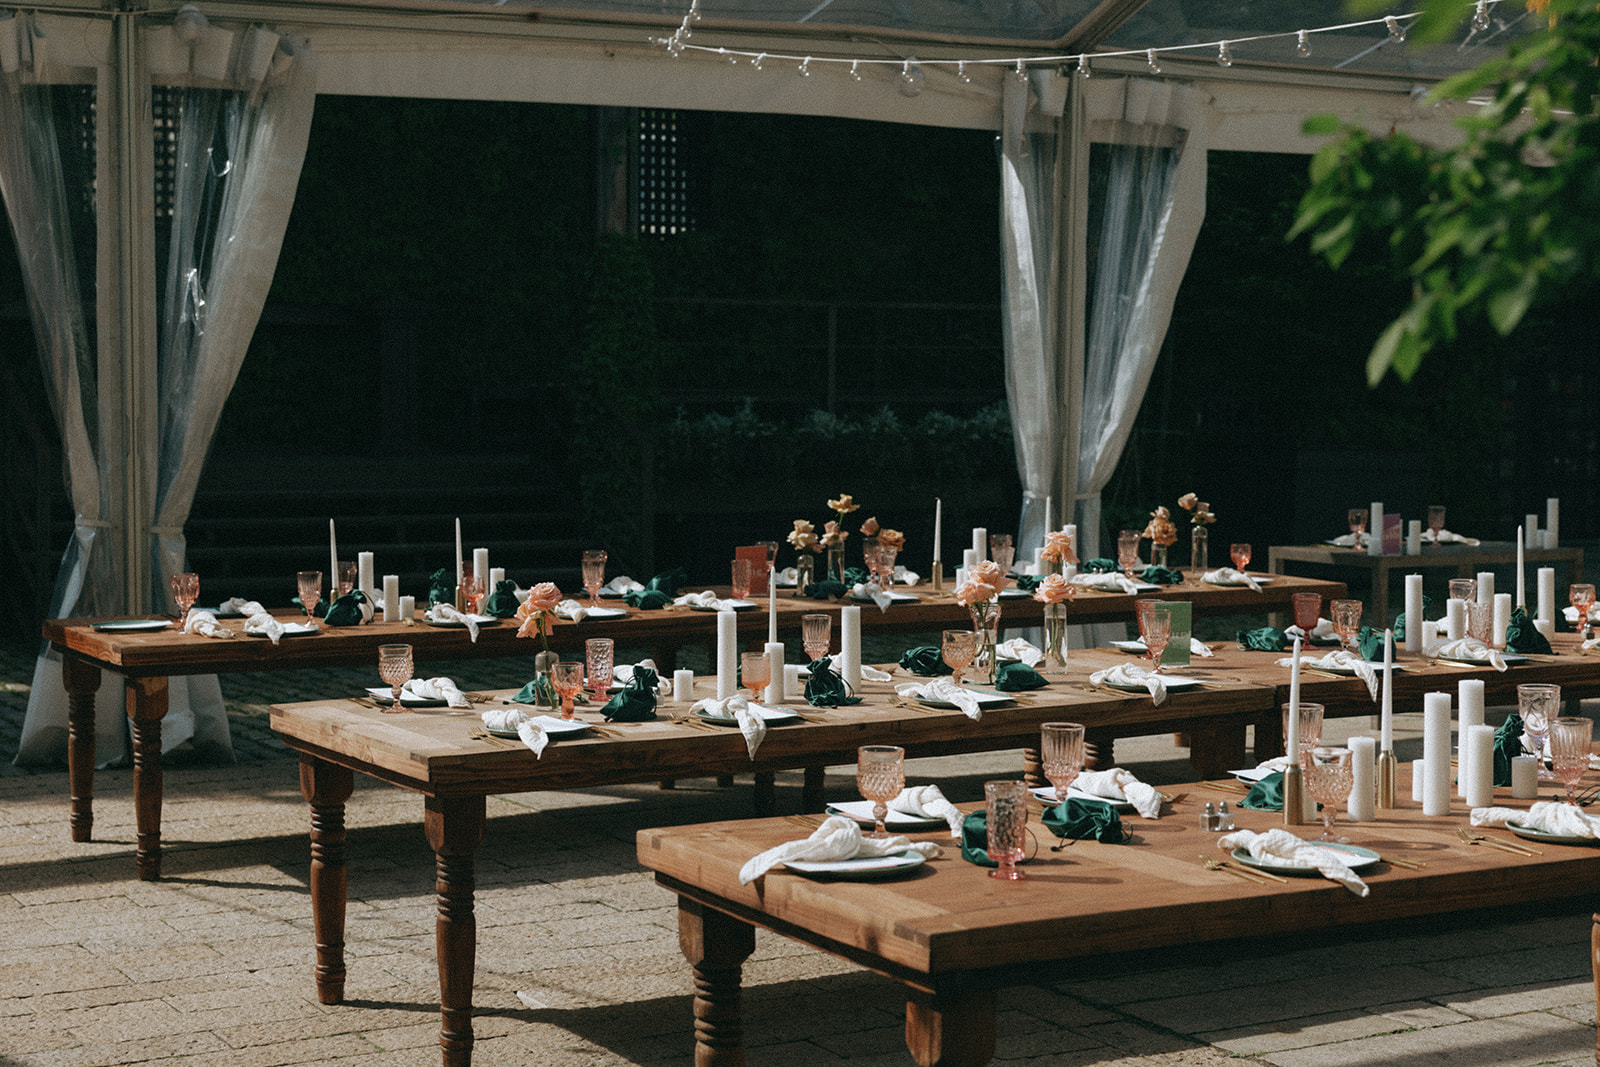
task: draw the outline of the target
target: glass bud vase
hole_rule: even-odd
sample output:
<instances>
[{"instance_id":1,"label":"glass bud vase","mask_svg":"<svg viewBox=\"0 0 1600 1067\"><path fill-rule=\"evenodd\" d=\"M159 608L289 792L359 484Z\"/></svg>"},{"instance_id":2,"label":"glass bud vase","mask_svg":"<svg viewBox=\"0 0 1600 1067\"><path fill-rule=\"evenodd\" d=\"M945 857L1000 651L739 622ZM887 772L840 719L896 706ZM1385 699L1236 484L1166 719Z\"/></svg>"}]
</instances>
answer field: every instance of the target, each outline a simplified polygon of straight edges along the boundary
<instances>
[{"instance_id":1,"label":"glass bud vase","mask_svg":"<svg viewBox=\"0 0 1600 1067\"><path fill-rule=\"evenodd\" d=\"M1044 669L1054 671L1065 671L1067 655L1067 609L1065 603L1053 603L1044 605L1045 639L1045 651Z\"/></svg>"},{"instance_id":2,"label":"glass bud vase","mask_svg":"<svg viewBox=\"0 0 1600 1067\"><path fill-rule=\"evenodd\" d=\"M1208 568L1208 531L1204 525L1194 525L1191 531L1191 569L1204 573Z\"/></svg>"},{"instance_id":3,"label":"glass bud vase","mask_svg":"<svg viewBox=\"0 0 1600 1067\"><path fill-rule=\"evenodd\" d=\"M1151 557L1151 565L1157 567L1166 568L1168 564L1168 545L1152 542Z\"/></svg>"},{"instance_id":4,"label":"glass bud vase","mask_svg":"<svg viewBox=\"0 0 1600 1067\"><path fill-rule=\"evenodd\" d=\"M998 666L996 652L1001 610L998 598L972 605L969 609L973 622L973 629L976 636L976 649L972 664L974 672L985 677L990 685L995 684Z\"/></svg>"},{"instance_id":5,"label":"glass bud vase","mask_svg":"<svg viewBox=\"0 0 1600 1067\"><path fill-rule=\"evenodd\" d=\"M804 597L806 588L815 582L814 572L815 560L814 554L810 552L801 552L798 556L796 568L797 573L795 597Z\"/></svg>"},{"instance_id":6,"label":"glass bud vase","mask_svg":"<svg viewBox=\"0 0 1600 1067\"><path fill-rule=\"evenodd\" d=\"M538 653L535 658L535 706L556 708L559 703L554 690L552 679L553 665L560 660L559 654L546 650Z\"/></svg>"},{"instance_id":7,"label":"glass bud vase","mask_svg":"<svg viewBox=\"0 0 1600 1067\"><path fill-rule=\"evenodd\" d=\"M844 579L844 546L832 546L827 549L826 577L843 585Z\"/></svg>"}]
</instances>

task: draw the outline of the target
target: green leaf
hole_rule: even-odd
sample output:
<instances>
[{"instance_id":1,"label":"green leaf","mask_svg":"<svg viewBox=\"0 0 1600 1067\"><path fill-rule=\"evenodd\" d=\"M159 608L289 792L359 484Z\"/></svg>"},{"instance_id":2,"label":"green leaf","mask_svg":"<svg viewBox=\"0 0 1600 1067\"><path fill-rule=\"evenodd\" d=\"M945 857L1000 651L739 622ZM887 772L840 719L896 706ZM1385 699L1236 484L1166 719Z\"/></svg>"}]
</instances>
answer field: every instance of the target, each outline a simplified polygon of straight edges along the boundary
<instances>
[{"instance_id":1,"label":"green leaf","mask_svg":"<svg viewBox=\"0 0 1600 1067\"><path fill-rule=\"evenodd\" d=\"M1530 307L1538 285L1538 271L1529 269L1513 288L1501 290L1492 294L1487 301L1486 310L1491 323L1502 336L1507 336L1513 331Z\"/></svg>"}]
</instances>

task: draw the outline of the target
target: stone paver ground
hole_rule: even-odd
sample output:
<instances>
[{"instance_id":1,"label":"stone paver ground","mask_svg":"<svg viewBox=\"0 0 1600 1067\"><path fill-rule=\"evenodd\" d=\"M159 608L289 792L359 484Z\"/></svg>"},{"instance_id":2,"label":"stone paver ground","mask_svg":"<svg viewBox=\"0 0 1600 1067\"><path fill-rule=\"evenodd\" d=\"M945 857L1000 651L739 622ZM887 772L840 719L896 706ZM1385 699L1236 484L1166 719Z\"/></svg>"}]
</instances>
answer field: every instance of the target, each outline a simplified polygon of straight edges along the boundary
<instances>
[{"instance_id":1,"label":"stone paver ground","mask_svg":"<svg viewBox=\"0 0 1600 1067\"><path fill-rule=\"evenodd\" d=\"M134 878L131 772L110 768L97 775L95 841L69 841L64 770L4 767L0 787L0 1067L182 1062L247 1067L324 1063L397 1067L438 1064L432 859L420 832L420 798L360 777L349 810L348 1003L323 1007L313 997L305 812L292 757L266 729L266 704L350 691L372 672L331 670L254 674L223 679L240 762L216 767L174 753L167 770L164 880L147 884ZM1448 1064L1452 1067L1594 1066L1594 999L1589 960L1590 910L1578 905L1497 915L1446 916L1365 930L1090 959L1072 976L1002 991L999 1062L1054 1067L1206 1067L1243 1061L1292 1067ZM495 797L478 865L477 1065L686 1067L692 1063L689 973L676 944L674 900L633 863L633 834L641 827L712 820L750 810L747 777L728 790L699 779L665 792L652 785ZM744 979L751 1067L904 1066L902 1001L891 982L773 935L760 934ZM1015 772L1015 752L912 762L912 777L939 781L956 800L980 797L983 778ZM0 753L14 752L35 651L0 648ZM1185 779L1184 752L1161 736L1119 746L1120 761L1151 782ZM472 689L521 684L526 659L451 665ZM779 805L798 808L799 773L778 776ZM831 769L828 795L854 796L852 768ZM1413 717L1401 716L1402 745L1417 745ZM1364 720L1342 720L1339 730L1365 729Z\"/></svg>"}]
</instances>

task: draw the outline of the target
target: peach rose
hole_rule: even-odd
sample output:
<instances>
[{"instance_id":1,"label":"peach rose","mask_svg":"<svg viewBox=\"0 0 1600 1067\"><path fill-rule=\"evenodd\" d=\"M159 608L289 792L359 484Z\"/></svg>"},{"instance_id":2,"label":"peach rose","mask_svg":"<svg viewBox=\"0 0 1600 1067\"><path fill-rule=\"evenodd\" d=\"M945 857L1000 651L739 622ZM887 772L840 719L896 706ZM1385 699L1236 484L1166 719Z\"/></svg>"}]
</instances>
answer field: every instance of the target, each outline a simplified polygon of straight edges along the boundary
<instances>
[{"instance_id":1,"label":"peach rose","mask_svg":"<svg viewBox=\"0 0 1600 1067\"><path fill-rule=\"evenodd\" d=\"M1196 493L1190 492L1181 497L1178 502L1179 506L1186 510L1194 510L1198 502Z\"/></svg>"},{"instance_id":2,"label":"peach rose","mask_svg":"<svg viewBox=\"0 0 1600 1067\"><path fill-rule=\"evenodd\" d=\"M841 516L848 514L858 509L859 505L854 503L852 495L848 494L841 494L840 498L828 500L828 507Z\"/></svg>"},{"instance_id":3,"label":"peach rose","mask_svg":"<svg viewBox=\"0 0 1600 1067\"><path fill-rule=\"evenodd\" d=\"M984 560L968 571L968 580L983 585L991 590L990 595L983 599L991 599L999 594L1002 589L1008 587L1011 583L997 563L991 560Z\"/></svg>"},{"instance_id":4,"label":"peach rose","mask_svg":"<svg viewBox=\"0 0 1600 1067\"><path fill-rule=\"evenodd\" d=\"M1072 548L1071 537L1063 531L1051 531L1046 534L1042 558L1047 561L1059 562L1064 563L1077 561Z\"/></svg>"},{"instance_id":5,"label":"peach rose","mask_svg":"<svg viewBox=\"0 0 1600 1067\"><path fill-rule=\"evenodd\" d=\"M1050 574L1036 587L1033 598L1044 603L1051 604L1060 603L1073 598L1077 591L1075 586L1063 576L1058 574Z\"/></svg>"},{"instance_id":6,"label":"peach rose","mask_svg":"<svg viewBox=\"0 0 1600 1067\"><path fill-rule=\"evenodd\" d=\"M821 544L828 547L843 546L850 533L840 529L838 521L828 521L825 525L823 535L821 539Z\"/></svg>"},{"instance_id":7,"label":"peach rose","mask_svg":"<svg viewBox=\"0 0 1600 1067\"><path fill-rule=\"evenodd\" d=\"M957 603L969 607L976 603L989 601L995 594L994 590L990 587L969 579L958 587L953 594Z\"/></svg>"},{"instance_id":8,"label":"peach rose","mask_svg":"<svg viewBox=\"0 0 1600 1067\"><path fill-rule=\"evenodd\" d=\"M814 551L818 546L818 539L815 534L813 524L803 519L793 520L794 529L787 536L788 543L800 551Z\"/></svg>"},{"instance_id":9,"label":"peach rose","mask_svg":"<svg viewBox=\"0 0 1600 1067\"><path fill-rule=\"evenodd\" d=\"M864 521L861 526L860 531L865 536L871 536L878 533L879 529L879 525L875 517L871 517Z\"/></svg>"},{"instance_id":10,"label":"peach rose","mask_svg":"<svg viewBox=\"0 0 1600 1067\"><path fill-rule=\"evenodd\" d=\"M517 637L546 636L550 633L550 614L562 598L561 591L553 582L538 583L519 607L515 617L522 622L517 632Z\"/></svg>"},{"instance_id":11,"label":"peach rose","mask_svg":"<svg viewBox=\"0 0 1600 1067\"><path fill-rule=\"evenodd\" d=\"M878 538L880 546L892 549L897 552L903 549L905 538L903 532L887 528L879 530Z\"/></svg>"}]
</instances>

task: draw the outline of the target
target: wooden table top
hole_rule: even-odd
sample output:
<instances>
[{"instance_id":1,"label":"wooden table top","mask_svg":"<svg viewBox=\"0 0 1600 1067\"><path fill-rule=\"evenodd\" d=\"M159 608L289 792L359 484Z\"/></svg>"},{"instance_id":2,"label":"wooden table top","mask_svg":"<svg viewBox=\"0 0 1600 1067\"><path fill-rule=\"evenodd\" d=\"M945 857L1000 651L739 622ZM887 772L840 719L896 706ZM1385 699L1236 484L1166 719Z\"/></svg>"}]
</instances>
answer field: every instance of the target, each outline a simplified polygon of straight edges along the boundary
<instances>
[{"instance_id":1,"label":"wooden table top","mask_svg":"<svg viewBox=\"0 0 1600 1067\"><path fill-rule=\"evenodd\" d=\"M1478 563L1493 564L1515 563L1517 556L1515 542L1484 540L1478 546L1452 543L1437 546L1425 544L1419 554L1405 554L1372 556L1365 549L1358 551L1348 547L1323 544L1275 545L1268 548L1269 565L1274 559L1376 570L1381 565L1396 568L1458 567L1464 564ZM1525 562L1582 561L1583 549L1570 545L1549 549L1524 547Z\"/></svg>"},{"instance_id":2,"label":"wooden table top","mask_svg":"<svg viewBox=\"0 0 1600 1067\"><path fill-rule=\"evenodd\" d=\"M1201 866L1200 856L1220 856L1216 834L1198 829L1198 814L1206 800L1229 799L1198 784L1162 787L1182 796L1156 821L1124 818L1135 839L1124 846L1081 841L1058 853L1049 850L1056 839L1034 819L1028 825L1040 846L1020 882L1000 883L962 859L945 832L910 835L946 846L945 854L900 879L878 882L827 882L776 869L746 887L737 883L740 866L763 849L805 836L805 831L780 817L645 830L637 834L637 857L666 888L747 921L825 948L915 985L942 974L987 975L998 985L1030 981L1030 966L1104 953L1247 936L1257 936L1593 893L1600 880L1600 847L1537 844L1543 855L1527 857L1463 843L1455 832L1467 823L1467 807L1455 797L1450 817L1425 818L1409 799L1371 824L1339 821L1340 831L1364 848L1427 864L1417 871L1381 863L1361 872L1371 891L1364 899L1321 877L1290 877L1284 884L1260 884ZM1262 831L1281 824L1280 814L1239 810L1238 827ZM1496 805L1526 808L1501 790ZM1401 797L1409 797L1408 768L1402 768ZM1314 838L1317 827L1301 826L1299 837Z\"/></svg>"}]
</instances>

